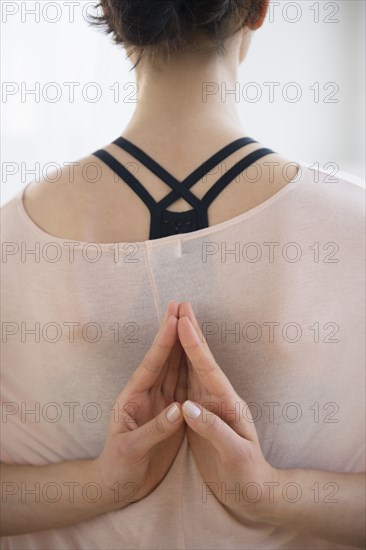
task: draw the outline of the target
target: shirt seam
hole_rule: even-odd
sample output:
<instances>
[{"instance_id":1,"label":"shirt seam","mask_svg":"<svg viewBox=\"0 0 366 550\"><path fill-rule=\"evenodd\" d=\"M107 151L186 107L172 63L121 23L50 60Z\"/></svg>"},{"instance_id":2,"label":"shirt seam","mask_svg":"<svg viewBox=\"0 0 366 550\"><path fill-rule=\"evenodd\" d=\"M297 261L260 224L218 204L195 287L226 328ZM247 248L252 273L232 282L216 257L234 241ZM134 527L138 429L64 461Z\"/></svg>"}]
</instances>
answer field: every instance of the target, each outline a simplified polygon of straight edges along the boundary
<instances>
[{"instance_id":1,"label":"shirt seam","mask_svg":"<svg viewBox=\"0 0 366 550\"><path fill-rule=\"evenodd\" d=\"M144 252L146 268L147 268L148 274L152 288L154 300L155 305L160 323L162 322L162 316L163 318L160 308L159 299L156 285L152 270L148 253L148 249L144 246Z\"/></svg>"}]
</instances>

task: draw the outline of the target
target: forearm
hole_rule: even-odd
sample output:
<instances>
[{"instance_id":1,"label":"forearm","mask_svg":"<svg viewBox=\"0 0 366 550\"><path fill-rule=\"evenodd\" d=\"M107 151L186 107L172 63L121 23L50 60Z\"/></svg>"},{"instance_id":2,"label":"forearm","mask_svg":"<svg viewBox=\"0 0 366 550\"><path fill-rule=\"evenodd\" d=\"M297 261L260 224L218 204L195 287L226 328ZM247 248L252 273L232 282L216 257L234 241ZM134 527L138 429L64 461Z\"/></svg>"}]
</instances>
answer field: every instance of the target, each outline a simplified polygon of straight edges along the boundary
<instances>
[{"instance_id":1,"label":"forearm","mask_svg":"<svg viewBox=\"0 0 366 550\"><path fill-rule=\"evenodd\" d=\"M97 472L95 460L77 460L41 466L1 464L1 536L15 535L67 526L125 506L129 502L124 497L121 490L113 490L100 483Z\"/></svg>"},{"instance_id":2,"label":"forearm","mask_svg":"<svg viewBox=\"0 0 366 550\"><path fill-rule=\"evenodd\" d=\"M358 547L365 547L365 474L336 473L317 470L291 469L278 471L277 483L273 485L272 494L268 492L267 497L258 514L258 520L267 523L330 541L340 544L346 544Z\"/></svg>"}]
</instances>

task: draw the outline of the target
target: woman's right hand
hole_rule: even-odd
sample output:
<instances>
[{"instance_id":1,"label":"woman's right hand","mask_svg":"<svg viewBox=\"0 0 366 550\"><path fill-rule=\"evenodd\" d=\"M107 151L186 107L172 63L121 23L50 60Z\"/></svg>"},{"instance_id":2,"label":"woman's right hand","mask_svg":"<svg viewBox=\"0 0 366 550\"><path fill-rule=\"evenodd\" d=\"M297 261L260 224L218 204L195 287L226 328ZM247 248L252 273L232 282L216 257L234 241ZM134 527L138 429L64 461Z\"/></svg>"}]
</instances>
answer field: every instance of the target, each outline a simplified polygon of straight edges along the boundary
<instances>
[{"instance_id":1,"label":"woman's right hand","mask_svg":"<svg viewBox=\"0 0 366 550\"><path fill-rule=\"evenodd\" d=\"M181 411L181 404L186 398L186 370L185 355L178 337L177 328L179 303L173 300L169 304L160 329L151 347L138 367L131 376L126 386L118 396L111 417L107 436L104 448L100 456L94 460L96 475L105 489L113 490L118 508L145 497L160 483L170 469L184 438L186 426Z\"/></svg>"}]
</instances>

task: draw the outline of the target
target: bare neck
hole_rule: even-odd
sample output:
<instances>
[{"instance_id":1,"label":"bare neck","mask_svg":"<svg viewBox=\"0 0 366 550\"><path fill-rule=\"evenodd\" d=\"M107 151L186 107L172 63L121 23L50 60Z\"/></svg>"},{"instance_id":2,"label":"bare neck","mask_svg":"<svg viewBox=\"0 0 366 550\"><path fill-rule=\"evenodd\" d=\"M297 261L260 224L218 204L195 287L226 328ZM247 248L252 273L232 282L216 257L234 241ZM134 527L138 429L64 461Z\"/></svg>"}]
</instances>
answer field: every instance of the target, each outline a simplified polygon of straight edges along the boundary
<instances>
[{"instance_id":1,"label":"bare neck","mask_svg":"<svg viewBox=\"0 0 366 550\"><path fill-rule=\"evenodd\" d=\"M135 111L123 134L131 139L134 137L143 139L145 143L158 144L169 147L179 138L194 145L208 138L213 141L226 141L244 135L244 128L237 111L237 99L234 94L228 92L235 89L238 79L237 72L238 64L233 57L225 58L218 56L208 60L198 56L193 59L182 56L178 61L159 70L151 67L143 67L137 70L138 100Z\"/></svg>"}]
</instances>

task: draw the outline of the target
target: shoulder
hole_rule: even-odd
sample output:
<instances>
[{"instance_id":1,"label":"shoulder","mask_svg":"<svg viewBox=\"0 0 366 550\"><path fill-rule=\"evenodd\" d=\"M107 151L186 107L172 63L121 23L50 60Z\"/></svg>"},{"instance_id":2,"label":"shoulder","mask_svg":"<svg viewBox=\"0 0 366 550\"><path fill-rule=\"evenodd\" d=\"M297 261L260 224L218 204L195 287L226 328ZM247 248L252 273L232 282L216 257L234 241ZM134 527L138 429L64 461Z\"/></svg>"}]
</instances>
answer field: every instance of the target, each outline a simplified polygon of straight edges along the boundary
<instances>
[{"instance_id":1,"label":"shoulder","mask_svg":"<svg viewBox=\"0 0 366 550\"><path fill-rule=\"evenodd\" d=\"M302 162L301 165L301 173L298 178L298 188L301 198L300 207L305 208L311 208L314 215L322 216L326 219L341 222L348 221L352 223L361 222L365 217L365 182L357 176L336 170L336 168L327 170L319 169Z\"/></svg>"},{"instance_id":2,"label":"shoulder","mask_svg":"<svg viewBox=\"0 0 366 550\"><path fill-rule=\"evenodd\" d=\"M289 191L285 196L285 200L281 202L280 209L277 214L291 230L293 241L310 242L312 246L319 246L330 252L333 247L341 251L342 258L346 260L343 264L348 274L350 269L359 273L364 270L365 250L365 189L362 185L362 180L353 175L333 170L318 170L302 162L302 174L299 178L298 182L293 184L293 191Z\"/></svg>"},{"instance_id":3,"label":"shoulder","mask_svg":"<svg viewBox=\"0 0 366 550\"><path fill-rule=\"evenodd\" d=\"M80 200L84 201L89 192L97 193L101 187L109 183L108 175L104 169L104 165L96 156L90 155L69 163L57 172L49 173L47 178L31 182L24 191L23 202L27 211L36 210L45 210L49 207L54 207L56 217L57 211L65 213L66 205L68 209Z\"/></svg>"},{"instance_id":4,"label":"shoulder","mask_svg":"<svg viewBox=\"0 0 366 550\"><path fill-rule=\"evenodd\" d=\"M341 196L346 196L353 200L358 199L362 201L365 194L365 180L353 174L340 171L334 162L334 168L324 169L319 168L314 165L310 165L302 161L300 164L302 168L304 176L303 181L306 184L316 184L320 195L329 196L333 196L335 200ZM315 191L315 187L313 187L311 191Z\"/></svg>"},{"instance_id":5,"label":"shoulder","mask_svg":"<svg viewBox=\"0 0 366 550\"><path fill-rule=\"evenodd\" d=\"M89 155L71 162L56 173L50 173L47 178L31 182L23 189L22 202L21 206L27 218L48 234L66 239L93 240L94 236L91 221L102 230L102 226L110 221L111 202L110 198L113 194L115 206L121 209L126 200L122 186L116 185L114 175L106 165L93 155Z\"/></svg>"}]
</instances>

